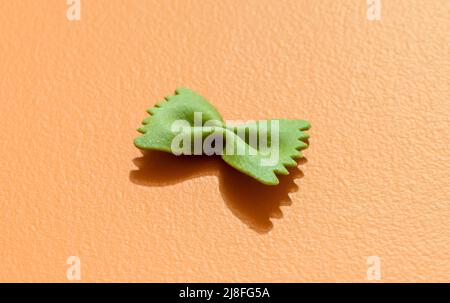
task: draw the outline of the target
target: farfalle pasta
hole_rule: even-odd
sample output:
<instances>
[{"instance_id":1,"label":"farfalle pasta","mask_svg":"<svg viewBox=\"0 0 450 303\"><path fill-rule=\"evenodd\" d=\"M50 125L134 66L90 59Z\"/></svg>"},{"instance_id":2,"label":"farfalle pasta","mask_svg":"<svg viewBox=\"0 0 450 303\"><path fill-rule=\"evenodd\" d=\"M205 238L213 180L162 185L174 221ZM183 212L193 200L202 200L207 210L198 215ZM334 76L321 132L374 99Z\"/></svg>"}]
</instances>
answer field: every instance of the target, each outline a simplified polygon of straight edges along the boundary
<instances>
[{"instance_id":1,"label":"farfalle pasta","mask_svg":"<svg viewBox=\"0 0 450 303\"><path fill-rule=\"evenodd\" d=\"M172 153L176 155L220 155L225 162L239 171L267 185L275 185L279 183L276 174L290 174L286 168L298 165L295 159L303 157L301 150L309 147L305 141L310 137L304 131L310 129L310 122L303 120L273 119L269 120L254 121L238 124L225 121L216 109L204 98L195 92L187 88L179 88L174 95L166 97L164 101L159 102L153 107L146 111L151 115L142 121L142 125L138 130L142 135L136 138L134 142L136 147L143 149L157 150Z\"/></svg>"}]
</instances>

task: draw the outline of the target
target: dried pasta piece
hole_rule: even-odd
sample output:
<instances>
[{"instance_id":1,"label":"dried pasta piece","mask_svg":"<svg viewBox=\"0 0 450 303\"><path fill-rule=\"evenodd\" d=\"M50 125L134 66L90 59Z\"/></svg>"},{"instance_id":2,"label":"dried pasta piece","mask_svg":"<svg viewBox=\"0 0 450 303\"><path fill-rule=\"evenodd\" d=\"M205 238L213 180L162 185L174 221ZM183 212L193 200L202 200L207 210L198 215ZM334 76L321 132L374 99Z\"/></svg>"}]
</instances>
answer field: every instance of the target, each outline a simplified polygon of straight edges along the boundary
<instances>
[{"instance_id":1,"label":"dried pasta piece","mask_svg":"<svg viewBox=\"0 0 450 303\"><path fill-rule=\"evenodd\" d=\"M169 96L146 111L151 115L142 121L142 125L138 130L142 135L136 138L134 142L135 146L141 149L157 150L177 154L186 154L203 155L220 154L223 160L232 167L266 185L275 185L279 183L277 174L290 174L286 168L298 165L295 159L303 157L301 150L309 147L305 141L310 137L304 131L310 129L310 122L303 120L276 119L256 121L237 125L231 125L225 122L217 110L204 98L188 88L179 88L174 95Z\"/></svg>"}]
</instances>

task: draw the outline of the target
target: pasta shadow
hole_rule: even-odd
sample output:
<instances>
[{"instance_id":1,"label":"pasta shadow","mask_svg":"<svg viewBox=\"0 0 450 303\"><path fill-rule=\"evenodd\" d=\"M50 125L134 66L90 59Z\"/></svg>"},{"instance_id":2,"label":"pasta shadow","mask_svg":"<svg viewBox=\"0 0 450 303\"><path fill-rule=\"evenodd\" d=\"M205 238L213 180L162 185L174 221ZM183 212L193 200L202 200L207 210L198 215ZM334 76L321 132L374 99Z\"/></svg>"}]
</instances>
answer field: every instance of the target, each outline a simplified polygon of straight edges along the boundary
<instances>
[{"instance_id":1,"label":"pasta shadow","mask_svg":"<svg viewBox=\"0 0 450 303\"><path fill-rule=\"evenodd\" d=\"M293 204L289 194L298 190L295 179L303 177L303 173L296 167L289 169L290 175L278 176L280 183L274 186L265 185L229 166L218 156L209 157L205 156L177 156L167 153L155 151L142 151L143 157L133 159L133 163L137 166L136 170L130 171L129 180L135 184L152 187L158 187L176 184L200 176L217 176L219 181L219 190L224 201L233 214L249 227L259 233L268 233L273 227L272 219L278 219L282 218L281 206L288 206ZM307 160L303 158L299 162L304 164Z\"/></svg>"}]
</instances>

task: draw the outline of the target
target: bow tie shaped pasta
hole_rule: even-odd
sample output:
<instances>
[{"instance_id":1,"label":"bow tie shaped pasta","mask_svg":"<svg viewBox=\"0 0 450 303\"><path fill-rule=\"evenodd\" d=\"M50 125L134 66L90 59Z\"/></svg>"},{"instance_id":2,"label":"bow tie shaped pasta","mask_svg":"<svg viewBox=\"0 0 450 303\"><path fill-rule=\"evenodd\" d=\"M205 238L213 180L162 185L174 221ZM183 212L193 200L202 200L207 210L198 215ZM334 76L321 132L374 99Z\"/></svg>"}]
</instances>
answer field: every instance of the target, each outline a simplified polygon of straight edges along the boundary
<instances>
[{"instance_id":1,"label":"bow tie shaped pasta","mask_svg":"<svg viewBox=\"0 0 450 303\"><path fill-rule=\"evenodd\" d=\"M219 154L225 162L239 171L267 185L275 185L279 183L276 174L289 175L287 168L298 165L295 159L303 157L301 150L309 147L305 141L310 137L304 131L310 128L310 122L303 120L276 119L256 121L240 124L232 124L225 122L217 110L205 99L195 92L187 88L179 88L174 95L166 97L164 101L159 102L153 107L146 111L151 115L142 121L142 126L138 130L142 135L136 138L134 142L135 146L141 149L157 150L172 153L176 155L208 155Z\"/></svg>"}]
</instances>

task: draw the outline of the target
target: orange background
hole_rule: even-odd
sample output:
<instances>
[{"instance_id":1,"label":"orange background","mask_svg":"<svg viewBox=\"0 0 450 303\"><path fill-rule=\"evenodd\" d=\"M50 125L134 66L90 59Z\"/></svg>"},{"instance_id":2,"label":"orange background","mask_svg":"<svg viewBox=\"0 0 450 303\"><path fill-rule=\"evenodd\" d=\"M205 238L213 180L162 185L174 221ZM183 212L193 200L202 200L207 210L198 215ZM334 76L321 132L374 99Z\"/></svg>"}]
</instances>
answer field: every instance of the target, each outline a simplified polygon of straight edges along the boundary
<instances>
[{"instance_id":1,"label":"orange background","mask_svg":"<svg viewBox=\"0 0 450 303\"><path fill-rule=\"evenodd\" d=\"M382 281L450 281L450 120L449 116L450 52L450 1L382 0L382 21L367 21L365 1L234 0L216 1L81 0L81 21L66 20L66 0L0 1L0 100L1 104L0 237L0 281L66 281L67 257L74 255L81 259L82 281L227 281L366 281L366 258L373 255L381 257ZM232 170L217 159L184 159L152 154L143 158L133 144L137 126L146 115L145 110L180 86L188 86L207 97L226 119L304 118L312 121L310 148L304 152L308 161L290 175L277 187L265 187Z\"/></svg>"}]
</instances>

